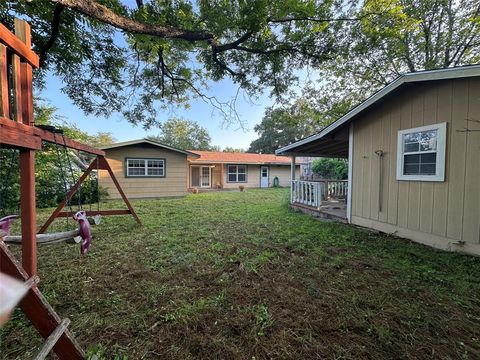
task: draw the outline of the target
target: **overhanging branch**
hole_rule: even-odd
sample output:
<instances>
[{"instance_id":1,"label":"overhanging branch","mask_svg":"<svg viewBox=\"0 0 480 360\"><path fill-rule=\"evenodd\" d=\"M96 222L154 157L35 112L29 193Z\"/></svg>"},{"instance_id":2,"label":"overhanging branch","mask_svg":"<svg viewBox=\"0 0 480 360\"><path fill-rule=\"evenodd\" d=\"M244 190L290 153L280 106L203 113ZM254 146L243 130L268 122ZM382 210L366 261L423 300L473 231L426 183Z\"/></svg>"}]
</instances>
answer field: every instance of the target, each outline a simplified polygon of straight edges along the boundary
<instances>
[{"instance_id":1,"label":"overhanging branch","mask_svg":"<svg viewBox=\"0 0 480 360\"><path fill-rule=\"evenodd\" d=\"M60 4L56 4L53 15L51 24L51 28L50 37L44 45L40 47L39 52L40 63L40 67L44 67L46 60L47 54L48 52L54 44L58 36L61 18L61 15L65 7Z\"/></svg>"},{"instance_id":2,"label":"overhanging branch","mask_svg":"<svg viewBox=\"0 0 480 360\"><path fill-rule=\"evenodd\" d=\"M132 33L151 35L163 38L177 39L181 39L192 42L209 40L214 39L214 35L210 32L206 31L193 31L155 24L148 24L133 20L117 14L108 8L92 0L50 0L53 2L77 11L85 15L125 31Z\"/></svg>"}]
</instances>

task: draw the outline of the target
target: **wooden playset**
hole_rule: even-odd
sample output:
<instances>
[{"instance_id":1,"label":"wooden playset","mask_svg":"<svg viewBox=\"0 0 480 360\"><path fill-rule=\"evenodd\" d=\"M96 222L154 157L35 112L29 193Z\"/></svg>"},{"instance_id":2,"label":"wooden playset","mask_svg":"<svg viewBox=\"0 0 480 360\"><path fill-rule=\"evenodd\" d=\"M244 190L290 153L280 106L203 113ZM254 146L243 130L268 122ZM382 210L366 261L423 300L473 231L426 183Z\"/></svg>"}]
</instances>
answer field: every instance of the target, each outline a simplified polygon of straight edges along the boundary
<instances>
[{"instance_id":1,"label":"wooden playset","mask_svg":"<svg viewBox=\"0 0 480 360\"><path fill-rule=\"evenodd\" d=\"M39 58L31 48L30 28L27 22L17 19L15 23L15 33L10 32L4 25L0 24L0 147L19 150L21 236L16 239L21 245L21 262L17 260L4 240L7 235L10 223L16 216L0 219L0 271L25 282L30 289L19 305L23 312L46 341L34 359L44 359L52 349L60 359L83 359L85 354L67 329L69 319L62 320L49 304L38 288L37 263L37 243L42 243L42 238L50 242L52 238L63 239L62 234L44 234L56 217L73 217L79 222L79 229L74 233L82 236L82 254L88 250L90 231L86 216L105 215L120 215L129 214L140 224L139 219L117 180L106 159L103 151L62 136L63 142L62 146L91 154L97 156L75 184L67 193L65 198L37 233L36 222L35 177L35 151L42 149L42 141L57 144L58 132L51 128L35 126L32 87L33 69L39 67ZM94 169L108 172L127 206L126 210L88 210L77 213L70 211L62 211Z\"/></svg>"}]
</instances>

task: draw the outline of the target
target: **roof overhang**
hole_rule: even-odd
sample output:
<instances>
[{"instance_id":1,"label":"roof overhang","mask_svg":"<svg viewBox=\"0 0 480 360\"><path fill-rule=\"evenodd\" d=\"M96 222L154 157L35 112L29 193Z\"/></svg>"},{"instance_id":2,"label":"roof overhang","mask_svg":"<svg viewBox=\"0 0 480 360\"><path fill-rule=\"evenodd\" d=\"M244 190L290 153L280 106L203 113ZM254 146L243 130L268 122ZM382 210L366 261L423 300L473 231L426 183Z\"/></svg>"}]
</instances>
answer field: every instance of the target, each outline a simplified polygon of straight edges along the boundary
<instances>
[{"instance_id":1,"label":"roof overhang","mask_svg":"<svg viewBox=\"0 0 480 360\"><path fill-rule=\"evenodd\" d=\"M198 158L201 156L192 152L173 147L159 142L147 139L139 139L135 140L117 143L106 146L100 147L100 149L105 150L135 145L148 144L157 147L180 153L192 158Z\"/></svg>"},{"instance_id":2,"label":"roof overhang","mask_svg":"<svg viewBox=\"0 0 480 360\"><path fill-rule=\"evenodd\" d=\"M281 166L290 166L291 162L286 163L286 162L279 163L273 162L261 162L229 161L206 161L208 160L203 161L193 160L194 161L190 161L191 165L199 165L220 164L225 164L252 165L260 165ZM300 165L303 163L296 163L296 165Z\"/></svg>"},{"instance_id":3,"label":"roof overhang","mask_svg":"<svg viewBox=\"0 0 480 360\"><path fill-rule=\"evenodd\" d=\"M405 74L399 77L391 83L372 95L366 100L351 110L346 114L322 130L318 133L281 148L276 151L276 155L317 156L340 157L348 157L348 126L355 118L369 109L375 104L393 92L397 90L405 84L410 83L472 77L480 76L480 65L472 65L445 69L422 71ZM341 131L347 132L347 136L346 149L343 140L335 141L340 138L335 134Z\"/></svg>"}]
</instances>

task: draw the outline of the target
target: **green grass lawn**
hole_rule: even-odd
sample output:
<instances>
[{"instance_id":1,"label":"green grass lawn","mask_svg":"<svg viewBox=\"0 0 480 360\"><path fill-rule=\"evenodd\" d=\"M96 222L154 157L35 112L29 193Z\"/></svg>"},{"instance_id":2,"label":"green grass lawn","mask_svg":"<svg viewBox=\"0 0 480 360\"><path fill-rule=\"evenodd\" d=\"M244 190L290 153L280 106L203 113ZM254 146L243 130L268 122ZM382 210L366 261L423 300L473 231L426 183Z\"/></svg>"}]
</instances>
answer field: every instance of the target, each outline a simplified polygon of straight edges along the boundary
<instances>
[{"instance_id":1,"label":"green grass lawn","mask_svg":"<svg viewBox=\"0 0 480 360\"><path fill-rule=\"evenodd\" d=\"M355 228L351 226L320 221L288 209L288 189L268 189L191 195L180 199L132 201L144 224L141 228L129 216L105 218L94 230L94 243L88 256L80 258L78 245L59 244L40 248L39 258L40 286L59 314L72 320L70 328L83 347L108 359L313 359L480 359L480 258L438 251L404 240ZM17 310L13 318L1 332L1 359L30 359L41 341ZM119 206L120 202L108 202L109 207Z\"/></svg>"}]
</instances>

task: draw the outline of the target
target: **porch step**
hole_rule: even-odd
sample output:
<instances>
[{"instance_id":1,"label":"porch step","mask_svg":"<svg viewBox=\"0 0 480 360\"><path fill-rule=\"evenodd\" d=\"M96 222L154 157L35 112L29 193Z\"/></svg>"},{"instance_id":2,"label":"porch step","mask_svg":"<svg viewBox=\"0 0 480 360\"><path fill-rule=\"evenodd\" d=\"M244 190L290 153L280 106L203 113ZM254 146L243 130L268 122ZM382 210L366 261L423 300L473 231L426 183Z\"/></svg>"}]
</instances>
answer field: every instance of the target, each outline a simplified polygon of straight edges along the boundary
<instances>
[{"instance_id":1,"label":"porch step","mask_svg":"<svg viewBox=\"0 0 480 360\"><path fill-rule=\"evenodd\" d=\"M346 207L344 211L342 208L336 209L331 209L332 206L322 207L319 209L302 204L296 203L291 203L290 206L291 208L313 216L319 218L331 221L342 223L348 223L346 216Z\"/></svg>"}]
</instances>

